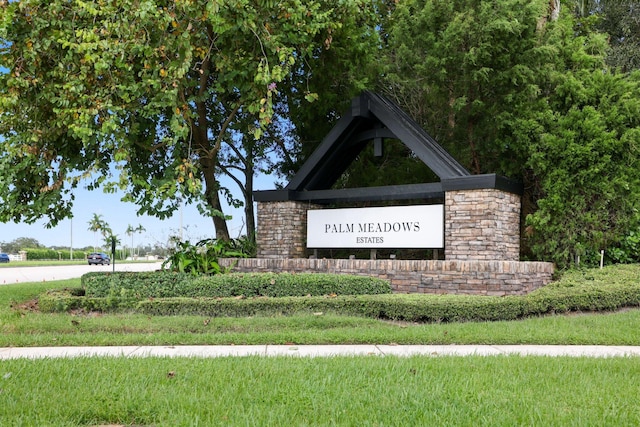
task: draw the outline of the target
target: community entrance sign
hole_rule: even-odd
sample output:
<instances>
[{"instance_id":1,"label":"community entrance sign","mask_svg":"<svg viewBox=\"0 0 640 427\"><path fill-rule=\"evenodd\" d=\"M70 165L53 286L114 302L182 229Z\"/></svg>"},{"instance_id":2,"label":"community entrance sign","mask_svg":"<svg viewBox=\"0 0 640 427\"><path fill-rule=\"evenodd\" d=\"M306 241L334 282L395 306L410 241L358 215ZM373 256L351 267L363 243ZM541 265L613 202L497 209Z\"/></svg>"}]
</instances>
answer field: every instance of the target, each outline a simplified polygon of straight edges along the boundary
<instances>
[{"instance_id":1,"label":"community entrance sign","mask_svg":"<svg viewBox=\"0 0 640 427\"><path fill-rule=\"evenodd\" d=\"M432 249L444 247L444 205L420 205L416 206L404 206L307 210L307 248L339 248L362 249L393 248L428 248Z\"/></svg>"},{"instance_id":2,"label":"community entrance sign","mask_svg":"<svg viewBox=\"0 0 640 427\"><path fill-rule=\"evenodd\" d=\"M232 260L237 271L249 272L262 271L314 272L376 276L390 281L393 291L405 293L454 293L484 295L505 295L524 294L548 283L553 277L553 263L519 262L522 185L495 174L472 175L397 105L385 97L371 92L365 92L352 100L352 104L288 184L282 189L253 192L257 205L257 258ZM366 156L383 157L386 149L394 149L398 140L433 172L433 180L420 183L353 188L340 188L340 178L349 171L350 165ZM417 255L424 249L424 259L398 259L394 250L407 248ZM353 250L347 260L333 257L346 252L334 249L370 249L369 259L364 259L364 253ZM427 249L443 249L436 252L440 259L428 259ZM389 259L377 259L377 249L388 249L380 253ZM326 249L321 255L316 249Z\"/></svg>"},{"instance_id":3,"label":"community entrance sign","mask_svg":"<svg viewBox=\"0 0 640 427\"><path fill-rule=\"evenodd\" d=\"M347 249L443 249L446 260L502 260L515 261L519 260L521 199L522 185L495 174L473 175L455 159L395 103L380 94L365 92L352 100L352 105L283 189L254 192L254 198L258 203L258 219L257 242L259 258L304 258L317 255L316 249L342 248ZM430 182L355 188L339 188L340 177L349 172L350 165L365 156L384 157L385 150L398 145L385 143L392 140L400 142L435 174Z\"/></svg>"}]
</instances>

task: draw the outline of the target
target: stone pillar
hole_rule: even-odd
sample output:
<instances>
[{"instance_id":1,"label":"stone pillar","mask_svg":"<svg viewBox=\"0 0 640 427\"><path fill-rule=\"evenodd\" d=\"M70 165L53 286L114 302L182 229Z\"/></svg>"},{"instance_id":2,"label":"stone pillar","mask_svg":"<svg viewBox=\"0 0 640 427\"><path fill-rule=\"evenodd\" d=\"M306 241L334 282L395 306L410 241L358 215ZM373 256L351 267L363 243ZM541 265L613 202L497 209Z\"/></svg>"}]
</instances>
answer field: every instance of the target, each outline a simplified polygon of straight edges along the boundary
<instances>
[{"instance_id":1,"label":"stone pillar","mask_svg":"<svg viewBox=\"0 0 640 427\"><path fill-rule=\"evenodd\" d=\"M519 261L521 199L519 195L495 189L480 189L478 190L464 190L446 191L445 196L445 260L486 260Z\"/></svg>"},{"instance_id":2,"label":"stone pillar","mask_svg":"<svg viewBox=\"0 0 640 427\"><path fill-rule=\"evenodd\" d=\"M307 202L285 201L257 202L257 231L256 235L257 249L257 258L304 258L306 250L307 209L318 207Z\"/></svg>"}]
</instances>

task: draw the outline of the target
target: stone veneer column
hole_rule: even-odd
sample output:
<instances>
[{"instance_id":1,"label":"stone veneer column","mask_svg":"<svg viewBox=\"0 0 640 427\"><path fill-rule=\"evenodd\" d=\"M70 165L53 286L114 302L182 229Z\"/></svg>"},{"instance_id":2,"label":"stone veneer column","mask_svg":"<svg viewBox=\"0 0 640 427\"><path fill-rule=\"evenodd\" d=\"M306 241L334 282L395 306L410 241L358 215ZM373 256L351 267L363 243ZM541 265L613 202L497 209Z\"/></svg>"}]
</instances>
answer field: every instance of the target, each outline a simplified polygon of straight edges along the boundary
<instances>
[{"instance_id":1,"label":"stone veneer column","mask_svg":"<svg viewBox=\"0 0 640 427\"><path fill-rule=\"evenodd\" d=\"M319 207L306 202L286 201L273 201L269 202L257 202L257 232L256 236L257 248L257 258L304 258L306 249L306 239L307 209Z\"/></svg>"},{"instance_id":2,"label":"stone veneer column","mask_svg":"<svg viewBox=\"0 0 640 427\"><path fill-rule=\"evenodd\" d=\"M520 223L521 199L519 195L494 189L482 189L478 190L464 190L446 191L445 196L445 260L492 260L519 261L520 239Z\"/></svg>"}]
</instances>

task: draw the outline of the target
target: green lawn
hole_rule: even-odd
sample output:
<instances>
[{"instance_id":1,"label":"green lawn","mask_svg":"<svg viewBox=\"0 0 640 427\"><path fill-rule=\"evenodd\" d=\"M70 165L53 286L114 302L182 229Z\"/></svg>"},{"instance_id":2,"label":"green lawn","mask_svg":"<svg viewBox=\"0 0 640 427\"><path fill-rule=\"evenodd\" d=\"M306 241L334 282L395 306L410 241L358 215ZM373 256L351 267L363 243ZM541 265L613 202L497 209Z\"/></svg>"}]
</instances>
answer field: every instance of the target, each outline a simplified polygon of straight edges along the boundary
<instances>
[{"instance_id":1,"label":"green lawn","mask_svg":"<svg viewBox=\"0 0 640 427\"><path fill-rule=\"evenodd\" d=\"M259 357L203 359L195 358L102 358L7 360L0 363L0 425L15 426L363 426L530 426L640 426L640 407L636 402L640 391L640 358L593 358L496 356L492 357L390 357L368 356L319 358ZM611 313L578 313L531 318L519 321L435 324L411 324L342 316L309 316L254 318L153 317L125 314L44 314L33 310L32 299L47 289L79 285L79 280L0 286L0 346L78 345L281 344L363 343L460 344L595 344L640 345L640 309L634 308ZM588 274L569 277L571 281L595 280Z\"/></svg>"},{"instance_id":2,"label":"green lawn","mask_svg":"<svg viewBox=\"0 0 640 427\"><path fill-rule=\"evenodd\" d=\"M605 359L529 357L417 357L405 358L369 356L365 357L305 358L262 358L258 357L210 359L176 358L125 359L121 358L94 358L3 361L0 367L0 421L6 426L73 426L118 425L171 426L569 426L640 426L640 406L636 403L640 390L640 360L619 358Z\"/></svg>"},{"instance_id":3,"label":"green lawn","mask_svg":"<svg viewBox=\"0 0 640 427\"><path fill-rule=\"evenodd\" d=\"M329 315L288 316L244 318L208 318L197 316L150 316L135 314L46 314L31 311L29 305L25 303L47 289L79 285L79 279L67 281L10 285L0 286L0 346L124 345L271 344L366 344L561 344L640 345L640 309L636 308L610 313L578 313L530 318L518 321L423 324L391 322L374 319Z\"/></svg>"}]
</instances>

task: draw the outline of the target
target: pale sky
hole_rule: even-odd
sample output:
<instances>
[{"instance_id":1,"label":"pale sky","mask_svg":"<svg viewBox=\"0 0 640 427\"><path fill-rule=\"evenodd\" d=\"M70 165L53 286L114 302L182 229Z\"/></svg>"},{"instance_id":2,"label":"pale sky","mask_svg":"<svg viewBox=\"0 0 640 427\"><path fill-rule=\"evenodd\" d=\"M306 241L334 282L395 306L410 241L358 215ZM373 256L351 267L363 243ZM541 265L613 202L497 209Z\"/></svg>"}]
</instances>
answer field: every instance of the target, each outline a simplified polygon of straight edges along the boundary
<instances>
[{"instance_id":1,"label":"pale sky","mask_svg":"<svg viewBox=\"0 0 640 427\"><path fill-rule=\"evenodd\" d=\"M121 195L104 193L100 190L89 191L80 189L76 194L73 210L73 220L63 220L54 228L48 229L44 227L45 219L32 224L0 223L0 242L10 242L17 238L24 237L34 238L46 246L70 246L72 242L74 248L92 247L101 245L103 240L101 236L88 230L90 221L94 214L102 215L103 219L126 246L131 246L131 237L125 233L129 225L136 227L141 224L147 231L133 235L133 246L158 242L165 244L170 236L179 234L181 223L183 228L183 240L189 240L193 243L201 239L215 237L215 232L211 218L203 217L194 205L185 206L182 211L182 217L177 210L173 217L162 221L153 217L140 217L136 215L137 205L120 201ZM246 233L242 209L234 210L228 207L223 199L223 207L225 215L232 215L233 219L227 222L232 239ZM256 190L269 190L275 188L270 176L256 179ZM234 192L237 187L231 183L226 183Z\"/></svg>"}]
</instances>

